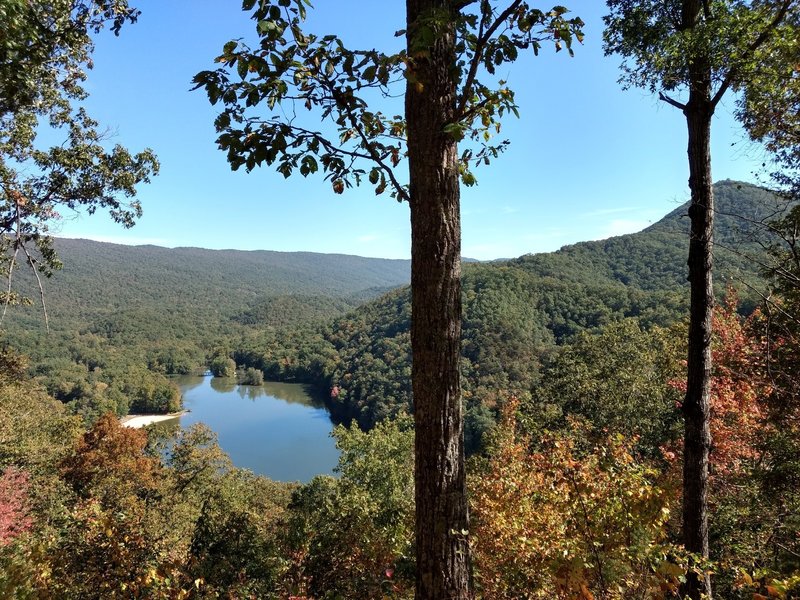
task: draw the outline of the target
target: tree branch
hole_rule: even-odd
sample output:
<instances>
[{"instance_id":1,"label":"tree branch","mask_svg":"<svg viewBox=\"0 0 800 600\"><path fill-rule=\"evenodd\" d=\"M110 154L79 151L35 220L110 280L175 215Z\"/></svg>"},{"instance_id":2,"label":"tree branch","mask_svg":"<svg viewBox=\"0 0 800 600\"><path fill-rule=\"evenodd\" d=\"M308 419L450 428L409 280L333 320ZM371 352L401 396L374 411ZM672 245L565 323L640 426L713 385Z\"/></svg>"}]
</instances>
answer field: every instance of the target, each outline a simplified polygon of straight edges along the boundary
<instances>
[{"instance_id":1,"label":"tree branch","mask_svg":"<svg viewBox=\"0 0 800 600\"><path fill-rule=\"evenodd\" d=\"M372 144L365 132L353 113L349 103L344 103L344 108L352 127L356 130L360 137L364 146L370 154L371 158L388 176L393 186L402 200L410 202L410 198L408 194L396 178L393 169L386 164ZM334 95L338 94L338 90L334 89L331 91Z\"/></svg>"},{"instance_id":2,"label":"tree branch","mask_svg":"<svg viewBox=\"0 0 800 600\"><path fill-rule=\"evenodd\" d=\"M777 13L770 23L748 47L744 56L740 58L738 63L740 66L742 61L750 57L762 44L766 42L776 28L785 17L790 7L795 0L784 0ZM712 109L715 108L738 75L739 71L738 67L734 66L729 70L711 101Z\"/></svg>"},{"instance_id":3,"label":"tree branch","mask_svg":"<svg viewBox=\"0 0 800 600\"><path fill-rule=\"evenodd\" d=\"M520 5L522 0L514 0L482 34L479 30L479 35L466 80L460 97L457 103L457 109L455 117L456 122L460 121L464 114L472 92L472 88L475 82L483 51L486 45L496 31ZM482 19L481 25L481 29L484 24Z\"/></svg>"},{"instance_id":4,"label":"tree branch","mask_svg":"<svg viewBox=\"0 0 800 600\"><path fill-rule=\"evenodd\" d=\"M23 243L21 246L26 256L37 281L40 294L40 300L41 300L46 327L46 331L49 335L49 319L45 299L45 295L40 277L35 265L35 261Z\"/></svg>"},{"instance_id":5,"label":"tree branch","mask_svg":"<svg viewBox=\"0 0 800 600\"><path fill-rule=\"evenodd\" d=\"M352 157L358 157L373 161L386 174L401 200L410 201L409 195L397 179L392 168L388 166L374 147L352 109L352 104L357 99L352 94L345 98L335 81L321 70L317 69L318 80L331 96L337 106L343 108L352 128L356 131L362 142L362 146L368 153L368 155L339 149L339 151ZM321 143L327 147L334 147L329 142L321 137L317 136ZM308 52L304 47L302 51L305 59L309 60Z\"/></svg>"},{"instance_id":6,"label":"tree branch","mask_svg":"<svg viewBox=\"0 0 800 600\"><path fill-rule=\"evenodd\" d=\"M19 240L17 239L14 243L15 250L11 258L7 277L8 281L6 292L6 296L2 313L0 316L0 325L1 327L4 320L11 301L12 293L12 279L13 271L19 249Z\"/></svg>"},{"instance_id":7,"label":"tree branch","mask_svg":"<svg viewBox=\"0 0 800 600\"><path fill-rule=\"evenodd\" d=\"M682 111L686 110L686 105L677 101L663 93L664 92L659 92L659 99L677 108Z\"/></svg>"}]
</instances>

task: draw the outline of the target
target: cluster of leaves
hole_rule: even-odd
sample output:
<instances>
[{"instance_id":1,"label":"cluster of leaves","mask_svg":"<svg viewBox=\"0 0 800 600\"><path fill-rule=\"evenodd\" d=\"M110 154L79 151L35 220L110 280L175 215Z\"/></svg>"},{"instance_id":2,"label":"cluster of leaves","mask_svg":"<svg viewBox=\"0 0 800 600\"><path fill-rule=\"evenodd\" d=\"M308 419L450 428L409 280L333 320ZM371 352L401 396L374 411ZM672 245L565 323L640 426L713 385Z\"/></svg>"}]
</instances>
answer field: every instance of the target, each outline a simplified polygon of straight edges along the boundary
<instances>
[{"instance_id":1,"label":"cluster of leaves","mask_svg":"<svg viewBox=\"0 0 800 600\"><path fill-rule=\"evenodd\" d=\"M289 530L290 547L293 563L290 573L296 592L315 597L411 597L413 590L414 575L413 426L409 419L397 421L383 421L369 433L338 427L334 434L341 453L337 470L340 478L318 477L295 493L290 508L292 512Z\"/></svg>"},{"instance_id":2,"label":"cluster of leaves","mask_svg":"<svg viewBox=\"0 0 800 600\"><path fill-rule=\"evenodd\" d=\"M608 0L609 15L604 18L606 27L604 37L606 53L623 56L621 80L625 86L634 86L649 89L652 93L677 90L690 84L690 65L702 60L710 71L714 88L713 105L717 103L729 88L750 88L761 72L763 77L772 77L768 73L784 73L786 69L770 69L766 65L778 65L782 59L781 53L792 49L795 21L784 18L792 2L753 2L749 0L717 0L703 4L702 19L688 24L680 1L661 2L652 0ZM771 56L776 49L780 49L777 55ZM768 37L771 44L763 44Z\"/></svg>"},{"instance_id":3,"label":"cluster of leaves","mask_svg":"<svg viewBox=\"0 0 800 600\"><path fill-rule=\"evenodd\" d=\"M26 299L12 290L12 277L19 262L29 265L36 278L41 273L48 276L60 266L48 233L51 223L62 218L63 211L85 210L91 214L99 208L108 209L112 217L124 226L130 226L141 213L141 206L134 200L137 184L148 182L158 170L158 161L149 149L134 155L119 144L107 149L97 122L92 119L81 105L87 94L82 85L87 67L91 68L92 36L108 24L117 34L125 22L137 20L138 12L124 0L58 0L54 2L25 2L14 0L3 5L4 36L0 44L2 63L0 74L0 266L7 284L0 298L6 307L11 303L22 302ZM36 139L48 126L54 135L64 135L63 143L43 148Z\"/></svg>"},{"instance_id":4,"label":"cluster of leaves","mask_svg":"<svg viewBox=\"0 0 800 600\"><path fill-rule=\"evenodd\" d=\"M16 537L29 530L32 524L32 520L30 516L28 503L30 482L28 473L15 467L6 468L0 478L0 546L5 546L12 542Z\"/></svg>"},{"instance_id":5,"label":"cluster of leaves","mask_svg":"<svg viewBox=\"0 0 800 600\"><path fill-rule=\"evenodd\" d=\"M621 435L607 437L595 445L580 427L569 437L546 437L536 441L542 449L531 453L532 439L516 434L516 402L508 402L493 439L491 458L484 464L480 475L472 480L471 500L479 586L485 598L660 598L675 590L682 568L676 561L676 554L666 541L671 496L659 485L660 472L635 460L630 446Z\"/></svg>"},{"instance_id":6,"label":"cluster of leaves","mask_svg":"<svg viewBox=\"0 0 800 600\"><path fill-rule=\"evenodd\" d=\"M530 49L537 53L545 41L572 52L573 42L583 40L581 19L566 17L568 11L559 5L548 12L532 8L525 2L514 0L502 11L490 0L486 0L436 12L416 25L408 48L390 54L376 50L350 50L337 35L319 36L302 31L309 0L283 0L260 2L245 0L242 8L251 12L260 41L253 49L240 40L228 42L216 61L224 66L214 71L203 71L194 78L196 88L204 88L212 105L222 102L224 108L215 121L219 145L234 170L244 166L248 171L266 162L288 178L295 170L304 176L321 171L336 193L363 182L373 187L377 195L386 192L398 200L408 200L409 193L403 177L395 172L407 154L405 117L370 110L370 99L378 96L388 99L399 96L406 85L422 86L415 73L417 64L440 29L454 22L460 60L455 66L460 90L454 120L444 129L457 140L466 142L460 159L461 180L467 186L477 182L470 168L488 163L506 147L508 141L493 142L492 137L500 132L500 119L509 112L518 114L513 92L502 79L497 87L480 80L480 75L494 76L499 66L515 60L519 52Z\"/></svg>"},{"instance_id":7,"label":"cluster of leaves","mask_svg":"<svg viewBox=\"0 0 800 600\"><path fill-rule=\"evenodd\" d=\"M749 68L746 73L747 85L743 87L738 106L737 116L747 130L752 139L763 144L769 152L773 168L772 183L796 200L800 191L800 90L800 70L797 65L798 51L795 32L800 25L800 13L794 8L785 16L785 24L775 34L769 49L758 49L755 64L764 65L760 68Z\"/></svg>"},{"instance_id":8,"label":"cluster of leaves","mask_svg":"<svg viewBox=\"0 0 800 600\"><path fill-rule=\"evenodd\" d=\"M545 356L540 383L534 387L531 400L523 403L521 420L525 430L536 436L547 430L564 430L569 428L570 419L581 419L597 434L606 431L616 432L638 440L637 450L652 459L661 455L661 448L679 438L680 414L678 408L680 394L669 384L681 376L681 360L685 355L683 328L677 325L669 329L654 328L647 330L636 319L627 319L608 326L596 334L585 332L577 336L573 342Z\"/></svg>"}]
</instances>

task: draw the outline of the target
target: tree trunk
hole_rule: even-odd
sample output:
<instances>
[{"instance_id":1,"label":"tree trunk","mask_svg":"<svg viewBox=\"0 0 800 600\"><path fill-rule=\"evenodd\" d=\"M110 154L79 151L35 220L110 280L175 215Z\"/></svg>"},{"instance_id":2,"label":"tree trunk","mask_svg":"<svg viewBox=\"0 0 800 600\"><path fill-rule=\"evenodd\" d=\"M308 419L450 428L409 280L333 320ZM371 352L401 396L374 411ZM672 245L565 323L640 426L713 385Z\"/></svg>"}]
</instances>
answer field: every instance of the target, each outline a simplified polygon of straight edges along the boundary
<instances>
[{"instance_id":1,"label":"tree trunk","mask_svg":"<svg viewBox=\"0 0 800 600\"><path fill-rule=\"evenodd\" d=\"M450 10L448 0L407 0L407 13L409 56L413 57L406 93L406 111L410 178L412 317L411 334L412 356L412 382L415 418L416 582L416 599L471 599L468 521L463 445L463 422L459 368L461 327L460 200L457 143L443 128L455 118L456 86L452 73L455 64L454 33L450 18L440 18ZM431 46L420 50L420 22L438 16L435 24L428 22L435 32Z\"/></svg>"},{"instance_id":2,"label":"tree trunk","mask_svg":"<svg viewBox=\"0 0 800 600\"><path fill-rule=\"evenodd\" d=\"M711 446L710 421L710 387L712 364L711 345L714 298L712 275L713 259L713 230L714 204L710 154L711 122L713 114L711 70L705 57L699 55L690 61L690 95L684 111L687 123L688 137L689 184L691 195L689 214L691 223L688 261L690 289L690 317L688 341L687 388L683 406L684 422L683 509L682 537L686 549L705 558L709 557L708 524L708 488L709 454ZM689 571L682 593L694 600L700 600L702 595L711 600L711 584L709 575L701 576ZM702 3L698 0L684 0L683 25L687 28L694 27L701 19Z\"/></svg>"}]
</instances>

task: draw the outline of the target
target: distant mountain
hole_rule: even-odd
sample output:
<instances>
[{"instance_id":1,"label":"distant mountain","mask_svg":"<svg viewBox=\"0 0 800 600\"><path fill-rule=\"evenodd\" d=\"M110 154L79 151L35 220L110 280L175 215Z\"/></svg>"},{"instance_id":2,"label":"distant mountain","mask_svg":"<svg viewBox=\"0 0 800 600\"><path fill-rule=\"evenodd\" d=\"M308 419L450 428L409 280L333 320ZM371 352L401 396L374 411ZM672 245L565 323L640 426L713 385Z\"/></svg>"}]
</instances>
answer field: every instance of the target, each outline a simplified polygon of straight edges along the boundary
<instances>
[{"instance_id":1,"label":"distant mountain","mask_svg":"<svg viewBox=\"0 0 800 600\"><path fill-rule=\"evenodd\" d=\"M686 287L689 225L687 202L641 232L567 246L554 253L527 255L508 262L542 277L555 277L563 281L592 285L602 282L611 284L617 283L647 291L674 290ZM715 275L718 286L729 280L743 277L749 280L759 269L757 258L762 249L758 241L764 241L766 234L764 224L787 209L785 201L772 193L750 184L726 180L715 184Z\"/></svg>"},{"instance_id":2,"label":"distant mountain","mask_svg":"<svg viewBox=\"0 0 800 600\"><path fill-rule=\"evenodd\" d=\"M124 313L192 320L208 325L213 319L226 321L234 318L252 324L259 314L266 316L264 305L274 305L276 297L322 298L338 300L324 302L313 311L316 316L344 312L362 301L410 281L410 261L369 258L348 255L293 252L214 250L195 248L170 249L154 246L131 246L76 239L56 239L55 247L64 265L63 269L44 282L49 312L56 328L62 323L70 326ZM41 315L31 308L14 310L17 319L23 319L32 326L41 321ZM19 283L25 283L27 295L38 297L29 275L19 270Z\"/></svg>"}]
</instances>

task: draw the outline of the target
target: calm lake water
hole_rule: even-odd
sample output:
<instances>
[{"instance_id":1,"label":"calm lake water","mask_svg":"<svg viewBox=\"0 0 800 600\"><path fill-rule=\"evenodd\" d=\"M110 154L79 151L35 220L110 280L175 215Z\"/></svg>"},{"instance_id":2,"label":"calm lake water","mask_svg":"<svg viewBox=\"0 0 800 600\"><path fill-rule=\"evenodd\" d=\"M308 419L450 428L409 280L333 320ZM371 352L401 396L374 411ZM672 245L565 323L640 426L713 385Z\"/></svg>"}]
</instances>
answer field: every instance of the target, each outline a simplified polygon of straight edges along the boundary
<instances>
[{"instance_id":1,"label":"calm lake water","mask_svg":"<svg viewBox=\"0 0 800 600\"><path fill-rule=\"evenodd\" d=\"M308 481L318 474L331 474L337 462L339 453L330 434L333 427L329 414L320 402L314 400L304 385L268 382L261 386L238 386L234 380L222 378L183 376L175 378L183 393L185 406L190 412L179 419L183 429L201 421L217 433L220 445L230 456L235 465L279 481Z\"/></svg>"}]
</instances>

